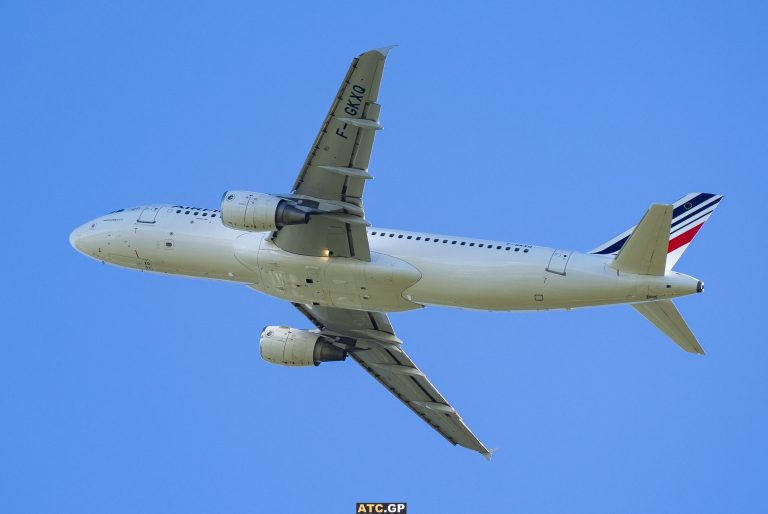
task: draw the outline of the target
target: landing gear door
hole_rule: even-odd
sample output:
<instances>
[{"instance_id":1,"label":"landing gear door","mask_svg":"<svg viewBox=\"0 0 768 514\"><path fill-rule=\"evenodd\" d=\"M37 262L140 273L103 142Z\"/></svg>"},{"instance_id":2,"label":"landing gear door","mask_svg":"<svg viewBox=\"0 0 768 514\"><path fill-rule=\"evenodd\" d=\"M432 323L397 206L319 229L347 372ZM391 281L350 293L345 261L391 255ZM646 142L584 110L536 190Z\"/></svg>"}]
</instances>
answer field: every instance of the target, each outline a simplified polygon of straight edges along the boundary
<instances>
[{"instance_id":1,"label":"landing gear door","mask_svg":"<svg viewBox=\"0 0 768 514\"><path fill-rule=\"evenodd\" d=\"M159 207L148 207L143 209L137 221L141 223L149 223L147 224L155 223L155 219L159 211Z\"/></svg>"},{"instance_id":2,"label":"landing gear door","mask_svg":"<svg viewBox=\"0 0 768 514\"><path fill-rule=\"evenodd\" d=\"M552 255L549 262L548 266L546 267L546 271L562 275L566 275L566 268L572 252L563 250L555 250Z\"/></svg>"}]
</instances>

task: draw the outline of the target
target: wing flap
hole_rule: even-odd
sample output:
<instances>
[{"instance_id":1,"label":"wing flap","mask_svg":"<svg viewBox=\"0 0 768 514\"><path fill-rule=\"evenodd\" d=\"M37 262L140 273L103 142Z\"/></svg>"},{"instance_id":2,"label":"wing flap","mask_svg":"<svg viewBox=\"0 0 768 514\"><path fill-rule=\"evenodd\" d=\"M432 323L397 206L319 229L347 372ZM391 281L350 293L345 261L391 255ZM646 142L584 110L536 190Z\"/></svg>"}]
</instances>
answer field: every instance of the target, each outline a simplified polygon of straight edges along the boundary
<instances>
[{"instance_id":1,"label":"wing flap","mask_svg":"<svg viewBox=\"0 0 768 514\"><path fill-rule=\"evenodd\" d=\"M284 227L272 235L272 241L280 248L290 253L321 257L348 257L366 261L371 260L368 237L366 230L367 222L362 218L356 218L352 221L353 216L348 214L325 214L310 217L310 223L303 225L291 225Z\"/></svg>"}]
</instances>

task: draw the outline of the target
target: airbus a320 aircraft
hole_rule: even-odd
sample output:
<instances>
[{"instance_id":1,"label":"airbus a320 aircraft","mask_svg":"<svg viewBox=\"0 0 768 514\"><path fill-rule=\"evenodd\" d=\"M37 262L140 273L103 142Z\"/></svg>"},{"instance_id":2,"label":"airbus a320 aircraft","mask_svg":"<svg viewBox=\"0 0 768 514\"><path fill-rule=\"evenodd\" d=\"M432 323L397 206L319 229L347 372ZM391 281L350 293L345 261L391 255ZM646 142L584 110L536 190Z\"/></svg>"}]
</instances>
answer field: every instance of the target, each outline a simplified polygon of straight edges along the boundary
<instances>
[{"instance_id":1,"label":"airbus a320 aircraft","mask_svg":"<svg viewBox=\"0 0 768 514\"><path fill-rule=\"evenodd\" d=\"M688 353L704 352L670 299L703 291L702 281L671 270L723 196L692 192L673 204L653 204L637 225L588 253L500 241L371 227L363 209L364 184L373 177L368 171L374 136L380 128L377 97L388 48L366 52L354 59L289 194L268 194L246 191L227 191L218 210L181 205L150 205L121 209L88 222L72 232L70 242L79 251L94 259L133 269L238 282L269 295L289 301L316 327L310 330L279 326L267 326L260 335L260 355L269 362L287 366L313 366L350 357L453 445L457 444L490 457L491 452L470 430L454 408L406 354L385 313L435 306L501 311L559 309L629 303Z\"/></svg>"}]
</instances>

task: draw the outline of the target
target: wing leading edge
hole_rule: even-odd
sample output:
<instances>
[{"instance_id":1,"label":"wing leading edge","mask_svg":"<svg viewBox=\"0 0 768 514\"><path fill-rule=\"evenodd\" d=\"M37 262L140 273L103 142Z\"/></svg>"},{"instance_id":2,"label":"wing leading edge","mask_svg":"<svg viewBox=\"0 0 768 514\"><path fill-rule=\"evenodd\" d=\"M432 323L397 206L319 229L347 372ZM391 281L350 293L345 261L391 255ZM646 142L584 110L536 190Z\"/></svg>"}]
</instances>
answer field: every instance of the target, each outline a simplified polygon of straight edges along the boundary
<instances>
[{"instance_id":1,"label":"wing leading edge","mask_svg":"<svg viewBox=\"0 0 768 514\"><path fill-rule=\"evenodd\" d=\"M386 314L378 312L359 311L300 304L293 305L324 333L353 339L354 343L350 350L351 357L393 394L421 418L450 442L478 452L489 459L492 452L473 434L456 411L401 348L401 341L396 337Z\"/></svg>"}]
</instances>

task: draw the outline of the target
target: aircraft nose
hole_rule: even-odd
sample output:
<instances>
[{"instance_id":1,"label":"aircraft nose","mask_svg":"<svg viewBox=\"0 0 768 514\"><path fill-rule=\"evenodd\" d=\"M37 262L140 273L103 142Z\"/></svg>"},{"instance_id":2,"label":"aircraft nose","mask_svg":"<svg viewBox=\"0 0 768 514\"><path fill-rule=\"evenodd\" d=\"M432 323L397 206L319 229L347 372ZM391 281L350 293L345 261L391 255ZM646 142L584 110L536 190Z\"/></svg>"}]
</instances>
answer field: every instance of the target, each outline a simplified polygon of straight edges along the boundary
<instances>
[{"instance_id":1,"label":"aircraft nose","mask_svg":"<svg viewBox=\"0 0 768 514\"><path fill-rule=\"evenodd\" d=\"M92 253L93 248L90 248L94 245L88 243L95 237L89 230L91 223L85 224L73 230L69 236L69 241L72 247L76 249L79 252L88 255Z\"/></svg>"},{"instance_id":2,"label":"aircraft nose","mask_svg":"<svg viewBox=\"0 0 768 514\"><path fill-rule=\"evenodd\" d=\"M79 245L79 241L82 236L82 231L80 227L78 227L70 233L69 237L69 241L72 247L81 252L83 251Z\"/></svg>"},{"instance_id":3,"label":"aircraft nose","mask_svg":"<svg viewBox=\"0 0 768 514\"><path fill-rule=\"evenodd\" d=\"M75 229L70 233L69 238L70 245L77 250L80 251L80 249L77 245L77 242L80 237L80 234L79 229Z\"/></svg>"}]
</instances>

